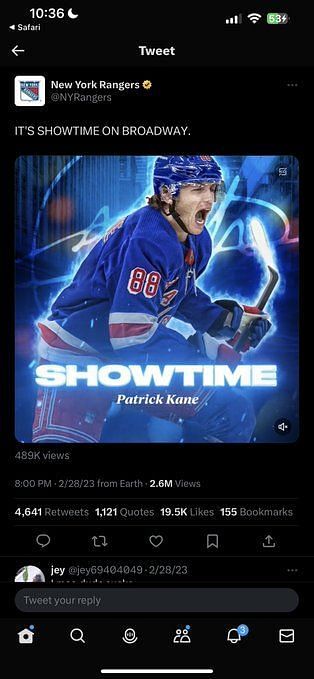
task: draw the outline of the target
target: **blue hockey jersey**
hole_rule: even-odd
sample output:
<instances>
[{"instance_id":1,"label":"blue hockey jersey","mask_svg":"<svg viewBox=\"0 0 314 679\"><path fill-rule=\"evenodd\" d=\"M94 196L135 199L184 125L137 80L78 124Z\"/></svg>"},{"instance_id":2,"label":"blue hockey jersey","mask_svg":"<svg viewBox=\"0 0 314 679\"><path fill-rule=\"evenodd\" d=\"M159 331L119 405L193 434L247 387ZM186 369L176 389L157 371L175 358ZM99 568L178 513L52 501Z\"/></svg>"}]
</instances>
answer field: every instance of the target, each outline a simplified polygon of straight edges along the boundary
<instances>
[{"instance_id":1,"label":"blue hockey jersey","mask_svg":"<svg viewBox=\"0 0 314 679\"><path fill-rule=\"evenodd\" d=\"M150 206L146 206L131 214L111 228L95 246L81 264L70 285L63 290L55 300L49 318L40 323L42 338L42 357L56 361L58 354L93 354L105 357L113 350L118 353L120 360L133 360L150 363L163 361L168 363L195 362L198 358L196 350L181 334L167 327L169 320L174 317L189 323L197 330L206 332L221 313L221 307L211 302L211 298L196 286L196 280L205 269L211 255L211 240L206 228L199 236L189 235L184 244L180 243L176 233L162 213Z\"/></svg>"}]
</instances>

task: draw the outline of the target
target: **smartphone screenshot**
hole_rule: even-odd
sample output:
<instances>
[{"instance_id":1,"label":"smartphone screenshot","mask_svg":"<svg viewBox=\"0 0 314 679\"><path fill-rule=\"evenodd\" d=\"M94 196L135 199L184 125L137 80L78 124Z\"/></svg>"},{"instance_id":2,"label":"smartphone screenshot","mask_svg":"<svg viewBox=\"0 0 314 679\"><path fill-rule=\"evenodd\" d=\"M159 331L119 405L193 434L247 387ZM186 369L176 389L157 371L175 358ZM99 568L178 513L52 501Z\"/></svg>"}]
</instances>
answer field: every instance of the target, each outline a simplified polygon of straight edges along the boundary
<instances>
[{"instance_id":1,"label":"smartphone screenshot","mask_svg":"<svg viewBox=\"0 0 314 679\"><path fill-rule=\"evenodd\" d=\"M311 676L310 652L314 621L311 462L306 411L310 325L305 278L311 220L313 54L304 30L312 17L286 7L180 8L147 7L141 25L134 8L108 8L103 4L22 7L12 2L3 23L2 72L8 119L4 122L3 285L1 437L3 466L1 477L1 637L11 676L35 679L46 677L211 676L215 679Z\"/></svg>"}]
</instances>

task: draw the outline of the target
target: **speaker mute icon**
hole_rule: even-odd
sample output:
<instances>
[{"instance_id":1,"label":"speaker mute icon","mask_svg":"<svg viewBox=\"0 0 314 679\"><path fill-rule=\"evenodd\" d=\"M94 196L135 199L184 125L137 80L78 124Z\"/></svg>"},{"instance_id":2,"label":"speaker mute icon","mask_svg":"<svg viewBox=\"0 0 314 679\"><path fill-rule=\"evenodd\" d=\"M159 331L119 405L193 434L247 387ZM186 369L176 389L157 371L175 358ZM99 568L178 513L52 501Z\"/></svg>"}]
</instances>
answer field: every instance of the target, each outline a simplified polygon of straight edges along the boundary
<instances>
[{"instance_id":1,"label":"speaker mute icon","mask_svg":"<svg viewBox=\"0 0 314 679\"><path fill-rule=\"evenodd\" d=\"M286 418L279 418L274 424L274 429L276 433L280 435L284 435L288 434L291 430L291 425L292 427L290 420Z\"/></svg>"}]
</instances>

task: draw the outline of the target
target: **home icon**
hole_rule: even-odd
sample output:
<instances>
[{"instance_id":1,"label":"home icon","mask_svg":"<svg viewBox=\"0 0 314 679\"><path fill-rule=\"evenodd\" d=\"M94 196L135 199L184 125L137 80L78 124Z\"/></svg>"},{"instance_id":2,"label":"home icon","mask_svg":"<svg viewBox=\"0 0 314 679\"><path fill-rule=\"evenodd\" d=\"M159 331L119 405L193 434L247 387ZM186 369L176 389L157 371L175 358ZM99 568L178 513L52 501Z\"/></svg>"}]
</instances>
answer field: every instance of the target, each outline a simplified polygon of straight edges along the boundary
<instances>
[{"instance_id":1,"label":"home icon","mask_svg":"<svg viewBox=\"0 0 314 679\"><path fill-rule=\"evenodd\" d=\"M19 644L32 644L33 642L33 640L34 632L33 632L29 629L26 628L19 632L18 633Z\"/></svg>"}]
</instances>

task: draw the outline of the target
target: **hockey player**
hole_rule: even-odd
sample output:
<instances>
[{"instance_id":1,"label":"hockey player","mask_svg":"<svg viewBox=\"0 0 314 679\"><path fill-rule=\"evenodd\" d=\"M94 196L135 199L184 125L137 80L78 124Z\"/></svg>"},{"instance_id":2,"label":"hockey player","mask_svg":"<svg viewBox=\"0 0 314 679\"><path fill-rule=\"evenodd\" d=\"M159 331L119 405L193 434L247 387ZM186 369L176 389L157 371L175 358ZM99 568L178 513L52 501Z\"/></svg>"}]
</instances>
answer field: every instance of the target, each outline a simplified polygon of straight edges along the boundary
<instances>
[{"instance_id":1,"label":"hockey player","mask_svg":"<svg viewBox=\"0 0 314 679\"><path fill-rule=\"evenodd\" d=\"M239 361L239 356L232 348L232 343L250 314L251 330L247 348L258 345L270 327L268 317L257 309L243 306L231 299L212 301L209 296L197 287L196 281L206 268L211 255L211 241L205 223L215 201L223 199L224 185L221 169L211 156L169 156L157 158L154 169L154 193L147 205L121 220L104 235L81 264L70 285L61 292L53 304L49 318L39 323L40 333L39 352L41 360L56 363L85 365L92 362L135 362L140 364L153 363L200 363L200 350L209 360L232 364ZM97 442L100 438L105 416L112 399L104 396L103 391L55 389L45 388L38 394L33 433L33 441L49 441ZM252 405L235 391L212 390L201 393L198 405L187 414L202 428L204 440L235 441L250 441L255 422ZM167 325L172 316L191 324L197 332L188 340ZM157 411L152 408L148 412L169 419L185 419L188 411L173 407Z\"/></svg>"}]
</instances>

